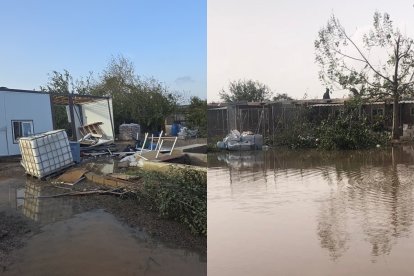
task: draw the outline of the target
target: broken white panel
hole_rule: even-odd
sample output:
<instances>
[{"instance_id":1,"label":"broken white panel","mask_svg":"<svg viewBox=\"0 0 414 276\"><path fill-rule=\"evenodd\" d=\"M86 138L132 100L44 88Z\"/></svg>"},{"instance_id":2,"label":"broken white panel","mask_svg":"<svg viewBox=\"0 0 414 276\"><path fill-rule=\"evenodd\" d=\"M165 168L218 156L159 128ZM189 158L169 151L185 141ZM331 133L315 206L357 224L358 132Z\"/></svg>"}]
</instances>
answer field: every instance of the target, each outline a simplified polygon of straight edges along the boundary
<instances>
[{"instance_id":1,"label":"broken white panel","mask_svg":"<svg viewBox=\"0 0 414 276\"><path fill-rule=\"evenodd\" d=\"M98 100L90 103L86 103L81 105L84 125L90 124L98 122L102 122L103 124L99 126L105 134L109 140L114 140L113 123L113 114L112 99L101 99L103 100Z\"/></svg>"}]
</instances>

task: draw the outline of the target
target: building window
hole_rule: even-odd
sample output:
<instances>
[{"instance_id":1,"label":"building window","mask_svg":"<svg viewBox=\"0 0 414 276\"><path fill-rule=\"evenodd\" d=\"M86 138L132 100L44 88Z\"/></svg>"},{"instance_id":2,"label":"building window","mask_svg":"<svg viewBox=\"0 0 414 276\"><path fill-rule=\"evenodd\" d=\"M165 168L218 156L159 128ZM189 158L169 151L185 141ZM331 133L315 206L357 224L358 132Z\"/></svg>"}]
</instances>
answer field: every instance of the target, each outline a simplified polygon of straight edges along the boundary
<instances>
[{"instance_id":1,"label":"building window","mask_svg":"<svg viewBox=\"0 0 414 276\"><path fill-rule=\"evenodd\" d=\"M413 116L414 116L414 108L413 106L410 110L410 115Z\"/></svg>"},{"instance_id":2,"label":"building window","mask_svg":"<svg viewBox=\"0 0 414 276\"><path fill-rule=\"evenodd\" d=\"M384 114L384 109L382 108L375 108L373 109L372 110L372 116L383 116Z\"/></svg>"},{"instance_id":3,"label":"building window","mask_svg":"<svg viewBox=\"0 0 414 276\"><path fill-rule=\"evenodd\" d=\"M21 137L26 137L30 135L34 134L33 121L27 120L18 120L14 120L12 121L13 139L13 143L18 143L18 139Z\"/></svg>"}]
</instances>

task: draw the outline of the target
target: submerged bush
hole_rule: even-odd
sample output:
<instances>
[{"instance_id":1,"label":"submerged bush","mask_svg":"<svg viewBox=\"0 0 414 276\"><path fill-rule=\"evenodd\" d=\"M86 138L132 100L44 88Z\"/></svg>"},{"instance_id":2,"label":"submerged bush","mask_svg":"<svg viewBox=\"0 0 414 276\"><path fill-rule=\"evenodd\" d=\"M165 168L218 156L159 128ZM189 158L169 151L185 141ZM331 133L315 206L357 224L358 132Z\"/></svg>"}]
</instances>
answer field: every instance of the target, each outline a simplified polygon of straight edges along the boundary
<instances>
[{"instance_id":1,"label":"submerged bush","mask_svg":"<svg viewBox=\"0 0 414 276\"><path fill-rule=\"evenodd\" d=\"M331 114L325 119L310 120L315 118L309 114L297 118L291 121L290 127L279 132L274 138L273 145L278 146L287 146L294 149L303 148L318 148L326 150L331 150L338 149L342 150L351 149L365 149L386 144L389 138L383 124L384 118L379 118L379 120L370 123L365 116L361 113L361 101L354 100L346 103L343 109Z\"/></svg>"},{"instance_id":2,"label":"submerged bush","mask_svg":"<svg viewBox=\"0 0 414 276\"><path fill-rule=\"evenodd\" d=\"M326 150L341 149L365 149L375 147L377 144L382 145L386 143L387 139L387 135L383 132L377 132L373 130L373 125L369 124L365 118L355 118L350 114L342 114L336 117L331 116L322 122L318 128L318 147Z\"/></svg>"},{"instance_id":3,"label":"submerged bush","mask_svg":"<svg viewBox=\"0 0 414 276\"><path fill-rule=\"evenodd\" d=\"M162 217L174 219L184 224L190 229L192 233L196 234L207 235L207 176L206 172L192 169L170 169L169 173L151 172L141 172L144 183L144 188L141 194L150 204L152 209L157 211Z\"/></svg>"},{"instance_id":4,"label":"submerged bush","mask_svg":"<svg viewBox=\"0 0 414 276\"><path fill-rule=\"evenodd\" d=\"M379 144L380 145L386 144L388 137L383 127L378 127L381 125L380 121L373 122L369 122L366 117L362 114L361 105L362 104L361 99L355 99L352 101L348 102L344 105L344 109L336 114L331 114L327 119L323 120L317 129L319 139L318 147L326 150L341 149L363 149L372 148Z\"/></svg>"},{"instance_id":5,"label":"submerged bush","mask_svg":"<svg viewBox=\"0 0 414 276\"><path fill-rule=\"evenodd\" d=\"M277 130L269 143L274 146L278 146L287 147L294 149L303 148L316 148L316 142L315 144L316 137L315 128L313 123L308 119L309 115L309 109L302 109L299 113L292 117L289 122L276 122L276 128Z\"/></svg>"}]
</instances>

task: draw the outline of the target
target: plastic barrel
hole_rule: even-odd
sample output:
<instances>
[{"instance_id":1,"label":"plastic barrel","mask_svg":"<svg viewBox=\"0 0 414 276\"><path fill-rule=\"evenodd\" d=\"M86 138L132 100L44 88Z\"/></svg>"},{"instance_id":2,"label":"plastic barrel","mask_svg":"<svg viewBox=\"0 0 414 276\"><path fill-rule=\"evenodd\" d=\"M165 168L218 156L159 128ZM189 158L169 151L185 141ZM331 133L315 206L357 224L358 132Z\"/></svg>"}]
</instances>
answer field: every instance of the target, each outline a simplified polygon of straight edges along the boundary
<instances>
[{"instance_id":1,"label":"plastic barrel","mask_svg":"<svg viewBox=\"0 0 414 276\"><path fill-rule=\"evenodd\" d=\"M78 142L70 142L70 147L74 163L80 163L80 143Z\"/></svg>"}]
</instances>

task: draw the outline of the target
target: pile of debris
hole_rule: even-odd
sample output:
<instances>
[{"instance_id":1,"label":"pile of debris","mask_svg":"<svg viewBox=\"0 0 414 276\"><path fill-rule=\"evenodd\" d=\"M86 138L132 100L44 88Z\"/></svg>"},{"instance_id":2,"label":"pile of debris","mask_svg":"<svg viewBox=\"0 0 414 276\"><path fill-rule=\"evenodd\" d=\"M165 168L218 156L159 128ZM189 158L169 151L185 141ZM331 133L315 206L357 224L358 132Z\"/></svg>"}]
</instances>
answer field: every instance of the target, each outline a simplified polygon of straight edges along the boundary
<instances>
[{"instance_id":1,"label":"pile of debris","mask_svg":"<svg viewBox=\"0 0 414 276\"><path fill-rule=\"evenodd\" d=\"M198 132L199 131L195 129L195 130L188 129L187 127L181 127L181 128L177 135L181 139L193 138L197 138Z\"/></svg>"},{"instance_id":2,"label":"pile of debris","mask_svg":"<svg viewBox=\"0 0 414 276\"><path fill-rule=\"evenodd\" d=\"M132 123L130 124L121 124L119 127L119 140L125 141L134 140L134 139L138 140L141 129L139 124L136 124Z\"/></svg>"},{"instance_id":3,"label":"pile of debris","mask_svg":"<svg viewBox=\"0 0 414 276\"><path fill-rule=\"evenodd\" d=\"M414 127L412 125L404 124L403 125L403 136L400 137L401 140L406 140L404 141L413 140L414 138Z\"/></svg>"},{"instance_id":4,"label":"pile of debris","mask_svg":"<svg viewBox=\"0 0 414 276\"><path fill-rule=\"evenodd\" d=\"M168 159L171 158L172 153L174 148L177 141L177 137L163 137L163 131L161 131L158 137L154 137L152 134L150 139L149 134L145 133L144 141L141 147L136 147L135 150L137 151L129 152L124 152L120 154L121 158L124 155L134 154L133 155L122 158L120 162L122 163L126 162L130 166L139 166L139 160L155 160L159 161L159 157L163 156L163 153L168 153ZM171 148L163 147L164 142L169 140L169 141L173 142ZM149 144L149 149L144 147ZM163 159L167 158L165 155ZM148 144L146 143L148 139Z\"/></svg>"},{"instance_id":5,"label":"pile of debris","mask_svg":"<svg viewBox=\"0 0 414 276\"><path fill-rule=\"evenodd\" d=\"M100 122L95 122L97 123L87 124L89 125L84 125L78 128L80 133L82 137L78 142L80 143L81 147L94 147L102 145L112 144L114 140L108 139L108 138L103 131L100 126L104 123Z\"/></svg>"},{"instance_id":6,"label":"pile of debris","mask_svg":"<svg viewBox=\"0 0 414 276\"><path fill-rule=\"evenodd\" d=\"M263 136L259 134L255 134L250 131L246 131L241 133L237 130L233 130L221 141L217 142L217 148L231 150L236 151L251 150L255 150L262 149L263 143Z\"/></svg>"}]
</instances>

